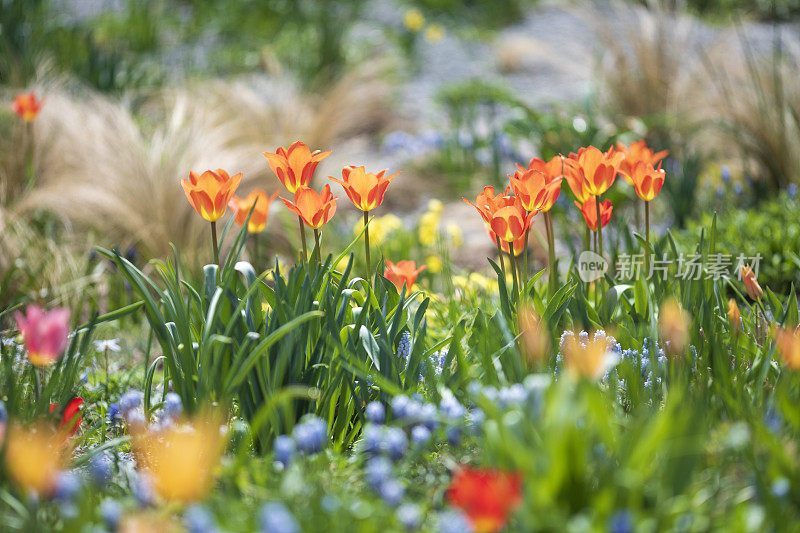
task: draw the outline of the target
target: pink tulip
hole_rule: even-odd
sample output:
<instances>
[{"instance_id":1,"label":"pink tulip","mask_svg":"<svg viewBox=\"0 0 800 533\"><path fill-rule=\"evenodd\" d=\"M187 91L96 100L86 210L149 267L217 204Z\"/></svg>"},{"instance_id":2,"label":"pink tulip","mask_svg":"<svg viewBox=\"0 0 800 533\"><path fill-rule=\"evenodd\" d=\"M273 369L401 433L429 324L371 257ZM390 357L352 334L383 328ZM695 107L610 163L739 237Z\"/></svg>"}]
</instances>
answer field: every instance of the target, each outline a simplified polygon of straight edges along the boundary
<instances>
[{"instance_id":1,"label":"pink tulip","mask_svg":"<svg viewBox=\"0 0 800 533\"><path fill-rule=\"evenodd\" d=\"M54 363L61 355L67 346L69 331L69 310L65 308L58 308L50 311L46 311L36 305L29 305L25 311L25 315L19 312L15 313L15 319L19 330L23 338L28 358L34 366L46 366Z\"/></svg>"}]
</instances>

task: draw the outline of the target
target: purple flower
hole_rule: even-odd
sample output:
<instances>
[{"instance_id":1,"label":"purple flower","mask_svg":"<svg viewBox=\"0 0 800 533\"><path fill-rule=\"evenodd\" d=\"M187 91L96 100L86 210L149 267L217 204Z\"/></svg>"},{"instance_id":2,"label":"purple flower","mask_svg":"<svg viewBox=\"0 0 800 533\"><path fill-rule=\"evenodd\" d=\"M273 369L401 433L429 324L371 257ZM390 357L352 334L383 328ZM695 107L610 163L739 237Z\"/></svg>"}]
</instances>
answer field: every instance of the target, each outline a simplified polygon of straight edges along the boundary
<instances>
[{"instance_id":1,"label":"purple flower","mask_svg":"<svg viewBox=\"0 0 800 533\"><path fill-rule=\"evenodd\" d=\"M262 533L299 533L300 528L297 522L293 516L283 503L279 502L268 502L261 508L259 520Z\"/></svg>"},{"instance_id":2,"label":"purple flower","mask_svg":"<svg viewBox=\"0 0 800 533\"><path fill-rule=\"evenodd\" d=\"M366 406L365 413L367 420L375 424L383 424L386 418L386 414L384 405L380 402L376 401L372 401Z\"/></svg>"},{"instance_id":3,"label":"purple flower","mask_svg":"<svg viewBox=\"0 0 800 533\"><path fill-rule=\"evenodd\" d=\"M274 440L273 447L274 457L276 461L280 463L286 468L291 462L295 453L295 443L293 439L286 435L280 435Z\"/></svg>"}]
</instances>

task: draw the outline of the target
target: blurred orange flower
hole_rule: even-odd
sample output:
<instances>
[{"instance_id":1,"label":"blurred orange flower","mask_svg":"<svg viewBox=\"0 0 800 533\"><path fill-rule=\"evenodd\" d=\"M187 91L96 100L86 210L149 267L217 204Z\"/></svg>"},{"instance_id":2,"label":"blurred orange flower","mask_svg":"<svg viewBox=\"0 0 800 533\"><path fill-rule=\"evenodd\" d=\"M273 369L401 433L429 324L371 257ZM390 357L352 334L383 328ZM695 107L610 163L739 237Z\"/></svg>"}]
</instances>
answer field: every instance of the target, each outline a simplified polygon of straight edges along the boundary
<instances>
[{"instance_id":1,"label":"blurred orange flower","mask_svg":"<svg viewBox=\"0 0 800 533\"><path fill-rule=\"evenodd\" d=\"M679 355L684 353L689 344L690 338L690 317L675 298L670 297L662 304L659 312L658 323L659 331L661 338L665 341L664 346L668 354Z\"/></svg>"},{"instance_id":2,"label":"blurred orange flower","mask_svg":"<svg viewBox=\"0 0 800 533\"><path fill-rule=\"evenodd\" d=\"M749 297L754 300L759 300L763 295L763 291L758 282L754 273L749 265L742 265L740 271L742 280Z\"/></svg>"},{"instance_id":3,"label":"blurred orange flower","mask_svg":"<svg viewBox=\"0 0 800 533\"><path fill-rule=\"evenodd\" d=\"M309 188L303 188L297 191L293 202L281 197L281 199L290 210L302 218L305 223L310 227L314 229L318 229L327 223L336 212L338 197L334 197L331 192L330 185L325 184L321 194Z\"/></svg>"},{"instance_id":4,"label":"blurred orange flower","mask_svg":"<svg viewBox=\"0 0 800 533\"><path fill-rule=\"evenodd\" d=\"M781 327L776 330L775 337L776 345L785 363L790 369L795 370L800 369L800 337L797 330L794 331Z\"/></svg>"},{"instance_id":5,"label":"blurred orange flower","mask_svg":"<svg viewBox=\"0 0 800 533\"><path fill-rule=\"evenodd\" d=\"M385 260L385 266L384 277L393 283L397 288L401 292L404 283L409 291L413 286L420 272L426 268L426 265L421 265L418 269L414 261L403 260L395 264L388 260Z\"/></svg>"},{"instance_id":6,"label":"blurred orange flower","mask_svg":"<svg viewBox=\"0 0 800 533\"><path fill-rule=\"evenodd\" d=\"M582 344L578 334L574 332L565 338L562 349L564 364L567 371L573 378L587 378L591 380L598 380L604 376L608 370L617 363L618 357L609 348L608 338L602 335L590 335L590 340Z\"/></svg>"},{"instance_id":7,"label":"blurred orange flower","mask_svg":"<svg viewBox=\"0 0 800 533\"><path fill-rule=\"evenodd\" d=\"M539 170L529 169L524 170L520 169L513 175L508 175L510 182L515 194L520 200L523 206L527 211L536 213L549 211L555 202L560 192L562 177L550 178L549 175Z\"/></svg>"},{"instance_id":8,"label":"blurred orange flower","mask_svg":"<svg viewBox=\"0 0 800 533\"><path fill-rule=\"evenodd\" d=\"M643 200L647 202L652 201L659 193L663 185L665 177L665 173L659 164L658 168L654 168L652 164L642 161L637 161L633 167L630 174L637 195Z\"/></svg>"},{"instance_id":9,"label":"blurred orange flower","mask_svg":"<svg viewBox=\"0 0 800 533\"><path fill-rule=\"evenodd\" d=\"M216 171L208 170L199 175L195 172L190 172L188 181L183 179L182 184L186 197L194 209L207 221L214 222L220 219L224 214L233 195L241 182L242 174L237 174L231 177L225 170L217 169Z\"/></svg>"},{"instance_id":10,"label":"blurred orange flower","mask_svg":"<svg viewBox=\"0 0 800 533\"><path fill-rule=\"evenodd\" d=\"M506 524L510 516L522 501L521 487L522 483L521 475L517 473L510 473L492 469L479 469L467 467L463 467L455 473L447 493L447 500L451 505L460 509L468 518L473 528L476 533L493 533L501 530Z\"/></svg>"},{"instance_id":11,"label":"blurred orange flower","mask_svg":"<svg viewBox=\"0 0 800 533\"><path fill-rule=\"evenodd\" d=\"M527 358L533 363L537 363L545 361L549 353L550 345L550 334L546 324L543 324L541 317L532 305L526 304L521 306L518 311L518 319L520 335Z\"/></svg>"},{"instance_id":12,"label":"blurred orange flower","mask_svg":"<svg viewBox=\"0 0 800 533\"><path fill-rule=\"evenodd\" d=\"M365 167L347 166L342 170L342 180L331 177L328 178L342 185L348 197L356 207L362 211L369 211L374 209L382 204L386 190L391 182L400 172L385 177L386 169L374 174L365 171Z\"/></svg>"},{"instance_id":13,"label":"blurred orange flower","mask_svg":"<svg viewBox=\"0 0 800 533\"><path fill-rule=\"evenodd\" d=\"M633 176L633 167L640 161L644 162L654 167L670 153L666 150L655 153L646 144L645 140L639 140L627 146L620 142L616 143L616 150L624 154L624 158L620 164L619 168L619 172L629 184L634 185Z\"/></svg>"},{"instance_id":14,"label":"blurred orange flower","mask_svg":"<svg viewBox=\"0 0 800 533\"><path fill-rule=\"evenodd\" d=\"M596 197L592 196L582 204L576 201L575 204L580 210L588 227L593 231L597 232L597 210ZM613 208L611 201L605 199L600 205L601 227L605 227L611 219Z\"/></svg>"},{"instance_id":15,"label":"blurred orange flower","mask_svg":"<svg viewBox=\"0 0 800 533\"><path fill-rule=\"evenodd\" d=\"M68 454L62 445L62 435L46 424L40 424L32 427L11 426L8 431L5 455L6 468L14 480L21 488L32 491L41 496L51 493L54 488L57 476L63 467Z\"/></svg>"},{"instance_id":16,"label":"blurred orange flower","mask_svg":"<svg viewBox=\"0 0 800 533\"><path fill-rule=\"evenodd\" d=\"M286 151L281 147L277 148L275 153L264 152L270 168L290 193L295 194L299 189L309 187L317 166L321 160L330 155L330 151L323 152L316 150L312 152L307 145L300 141L295 141Z\"/></svg>"},{"instance_id":17,"label":"blurred orange flower","mask_svg":"<svg viewBox=\"0 0 800 533\"><path fill-rule=\"evenodd\" d=\"M37 117L43 105L43 100L38 100L34 92L24 94L19 94L15 99L12 105L12 109L20 118L26 122L33 122Z\"/></svg>"},{"instance_id":18,"label":"blurred orange flower","mask_svg":"<svg viewBox=\"0 0 800 533\"><path fill-rule=\"evenodd\" d=\"M209 491L214 480L214 476L224 444L218 417L213 414L204 414L185 422L180 422L170 428L156 432L145 428L133 434L133 445L139 465L145 469L157 493L166 500L187 503L202 500Z\"/></svg>"},{"instance_id":19,"label":"blurred orange flower","mask_svg":"<svg viewBox=\"0 0 800 533\"><path fill-rule=\"evenodd\" d=\"M252 212L248 224L248 233L258 233L264 230L267 221L270 205L278 195L277 191L271 195L267 195L263 190L257 189L248 194L245 198L241 198L234 195L229 203L230 208L234 211L236 223L243 226L252 208Z\"/></svg>"},{"instance_id":20,"label":"blurred orange flower","mask_svg":"<svg viewBox=\"0 0 800 533\"><path fill-rule=\"evenodd\" d=\"M578 154L570 154L569 158L564 160L564 173L573 192L581 203L585 202L586 195L598 196L603 194L613 183L624 155L611 148L605 153L593 146L579 149Z\"/></svg>"},{"instance_id":21,"label":"blurred orange flower","mask_svg":"<svg viewBox=\"0 0 800 533\"><path fill-rule=\"evenodd\" d=\"M728 304L728 316L731 327L735 335L741 332L742 328L742 324L741 315L738 305L734 299L729 299Z\"/></svg>"}]
</instances>

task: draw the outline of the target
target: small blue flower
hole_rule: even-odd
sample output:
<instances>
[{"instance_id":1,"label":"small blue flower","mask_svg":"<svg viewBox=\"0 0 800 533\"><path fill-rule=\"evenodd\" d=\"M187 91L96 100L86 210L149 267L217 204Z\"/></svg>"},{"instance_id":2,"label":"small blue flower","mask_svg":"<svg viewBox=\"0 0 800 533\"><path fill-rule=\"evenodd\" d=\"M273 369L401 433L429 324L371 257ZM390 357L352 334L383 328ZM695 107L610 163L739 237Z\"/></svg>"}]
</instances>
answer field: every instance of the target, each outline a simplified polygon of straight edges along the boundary
<instances>
[{"instance_id":1,"label":"small blue flower","mask_svg":"<svg viewBox=\"0 0 800 533\"><path fill-rule=\"evenodd\" d=\"M784 477L779 477L772 482L771 490L772 494L778 498L782 498L788 495L790 490L790 484L789 480Z\"/></svg>"},{"instance_id":2,"label":"small blue flower","mask_svg":"<svg viewBox=\"0 0 800 533\"><path fill-rule=\"evenodd\" d=\"M84 385L88 383L88 368L83 370L79 377L80 382Z\"/></svg>"},{"instance_id":3,"label":"small blue flower","mask_svg":"<svg viewBox=\"0 0 800 533\"><path fill-rule=\"evenodd\" d=\"M388 504L392 506L396 506L400 504L405 493L405 487L398 481L394 479L387 479L378 487L378 492L382 499Z\"/></svg>"},{"instance_id":4,"label":"small blue flower","mask_svg":"<svg viewBox=\"0 0 800 533\"><path fill-rule=\"evenodd\" d=\"M93 482L98 486L101 487L105 486L110 480L112 473L112 467L110 458L104 454L93 456L89 463L89 472Z\"/></svg>"},{"instance_id":5,"label":"small blue flower","mask_svg":"<svg viewBox=\"0 0 800 533\"><path fill-rule=\"evenodd\" d=\"M609 533L633 533L633 521L629 512L625 510L619 510L609 517L608 528Z\"/></svg>"},{"instance_id":6,"label":"small blue flower","mask_svg":"<svg viewBox=\"0 0 800 533\"><path fill-rule=\"evenodd\" d=\"M392 473L392 464L387 458L380 456L368 459L365 468L365 479L370 487L376 490L384 483L384 481L390 477Z\"/></svg>"},{"instance_id":7,"label":"small blue flower","mask_svg":"<svg viewBox=\"0 0 800 533\"><path fill-rule=\"evenodd\" d=\"M473 433L477 433L481 428L486 419L486 416L483 410L479 408L473 408L469 413L467 417L468 421L468 426Z\"/></svg>"},{"instance_id":8,"label":"small blue flower","mask_svg":"<svg viewBox=\"0 0 800 533\"><path fill-rule=\"evenodd\" d=\"M295 453L295 443L293 439L286 435L280 435L274 440L273 447L274 457L276 461L280 463L286 468L291 462Z\"/></svg>"},{"instance_id":9,"label":"small blue flower","mask_svg":"<svg viewBox=\"0 0 800 533\"><path fill-rule=\"evenodd\" d=\"M409 502L398 507L397 514L399 520L407 530L414 530L418 529L421 523L421 519L422 517L421 512L418 506Z\"/></svg>"},{"instance_id":10,"label":"small blue flower","mask_svg":"<svg viewBox=\"0 0 800 533\"><path fill-rule=\"evenodd\" d=\"M447 510L440 513L437 522L437 531L440 533L471 533L474 531L468 518L462 513L455 510Z\"/></svg>"},{"instance_id":11,"label":"small blue flower","mask_svg":"<svg viewBox=\"0 0 800 533\"><path fill-rule=\"evenodd\" d=\"M790 183L787 188L787 192L788 196L792 199L796 199L798 192L798 185L794 183Z\"/></svg>"},{"instance_id":12,"label":"small blue flower","mask_svg":"<svg viewBox=\"0 0 800 533\"><path fill-rule=\"evenodd\" d=\"M439 411L451 422L464 418L466 411L462 404L451 394L448 394L443 396L439 404Z\"/></svg>"},{"instance_id":13,"label":"small blue flower","mask_svg":"<svg viewBox=\"0 0 800 533\"><path fill-rule=\"evenodd\" d=\"M412 428L411 433L411 438L412 442L416 445L422 445L428 442L431 438L431 432L426 426L422 425L417 425Z\"/></svg>"},{"instance_id":14,"label":"small blue flower","mask_svg":"<svg viewBox=\"0 0 800 533\"><path fill-rule=\"evenodd\" d=\"M319 417L311 416L294 428L293 437L297 445L299 451L306 454L314 454L320 452L323 448L328 439L327 430L327 423Z\"/></svg>"},{"instance_id":15,"label":"small blue flower","mask_svg":"<svg viewBox=\"0 0 800 533\"><path fill-rule=\"evenodd\" d=\"M178 417L181 413L183 409L182 402L180 397L177 393L173 392L168 392L165 397L164 403L163 407L165 412L169 417L173 418Z\"/></svg>"},{"instance_id":16,"label":"small blue flower","mask_svg":"<svg viewBox=\"0 0 800 533\"><path fill-rule=\"evenodd\" d=\"M383 424L386 418L386 414L384 405L378 401L373 401L366 406L365 413L367 420L375 424Z\"/></svg>"},{"instance_id":17,"label":"small blue flower","mask_svg":"<svg viewBox=\"0 0 800 533\"><path fill-rule=\"evenodd\" d=\"M8 416L7 409L4 403L1 399L0 402L0 423L5 423L7 420Z\"/></svg>"},{"instance_id":18,"label":"small blue flower","mask_svg":"<svg viewBox=\"0 0 800 533\"><path fill-rule=\"evenodd\" d=\"M62 472L58 474L56 481L53 494L56 499L63 501L71 501L81 491L81 481L75 473L71 472Z\"/></svg>"},{"instance_id":19,"label":"small blue flower","mask_svg":"<svg viewBox=\"0 0 800 533\"><path fill-rule=\"evenodd\" d=\"M100 515L108 530L113 531L117 530L122 513L122 507L116 500L106 499L100 503Z\"/></svg>"},{"instance_id":20,"label":"small blue flower","mask_svg":"<svg viewBox=\"0 0 800 533\"><path fill-rule=\"evenodd\" d=\"M122 413L125 414L130 411L139 407L142 401L143 397L143 392L135 390L131 390L122 395L119 402L119 407Z\"/></svg>"},{"instance_id":21,"label":"small blue flower","mask_svg":"<svg viewBox=\"0 0 800 533\"><path fill-rule=\"evenodd\" d=\"M427 402L421 406L419 411L418 420L427 427L430 431L434 431L439 426L438 413L436 406Z\"/></svg>"},{"instance_id":22,"label":"small blue flower","mask_svg":"<svg viewBox=\"0 0 800 533\"><path fill-rule=\"evenodd\" d=\"M294 517L282 502L268 502L261 508L259 521L262 533L300 533L300 528Z\"/></svg>"},{"instance_id":23,"label":"small blue flower","mask_svg":"<svg viewBox=\"0 0 800 533\"><path fill-rule=\"evenodd\" d=\"M134 482L131 488L131 492L138 503L142 506L146 506L151 504L153 500L153 494L152 487L149 480L143 475L139 475Z\"/></svg>"},{"instance_id":24,"label":"small blue flower","mask_svg":"<svg viewBox=\"0 0 800 533\"><path fill-rule=\"evenodd\" d=\"M384 436L384 428L381 426L367 424L364 429L363 434L363 451L369 455L376 455L380 452Z\"/></svg>"},{"instance_id":25,"label":"small blue flower","mask_svg":"<svg viewBox=\"0 0 800 533\"><path fill-rule=\"evenodd\" d=\"M394 427L391 427L386 430L384 437L384 444L383 448L393 460L398 460L404 456L408 447L408 443L406 435L402 429Z\"/></svg>"},{"instance_id":26,"label":"small blue flower","mask_svg":"<svg viewBox=\"0 0 800 533\"><path fill-rule=\"evenodd\" d=\"M188 507L184 513L183 519L183 523L188 533L214 533L218 531L213 517L205 507L196 504Z\"/></svg>"},{"instance_id":27,"label":"small blue flower","mask_svg":"<svg viewBox=\"0 0 800 533\"><path fill-rule=\"evenodd\" d=\"M743 191L743 187L741 183L739 182L738 182L734 184L733 189L736 195L741 195Z\"/></svg>"},{"instance_id":28,"label":"small blue flower","mask_svg":"<svg viewBox=\"0 0 800 533\"><path fill-rule=\"evenodd\" d=\"M456 426L452 426L447 428L446 433L448 441L451 446L456 446L460 443L461 439L462 431L460 427Z\"/></svg>"},{"instance_id":29,"label":"small blue flower","mask_svg":"<svg viewBox=\"0 0 800 533\"><path fill-rule=\"evenodd\" d=\"M401 358L407 363L412 351L411 339L411 335L409 331L404 331L401 335L400 341L398 343L397 353L397 357Z\"/></svg>"},{"instance_id":30,"label":"small blue flower","mask_svg":"<svg viewBox=\"0 0 800 533\"><path fill-rule=\"evenodd\" d=\"M392 398L391 404L392 414L395 419L401 419L407 417L407 411L408 407L411 402L407 396L403 395L398 395Z\"/></svg>"},{"instance_id":31,"label":"small blue flower","mask_svg":"<svg viewBox=\"0 0 800 533\"><path fill-rule=\"evenodd\" d=\"M722 165L720 169L722 181L726 184L730 182L732 175L731 168L727 165Z\"/></svg>"}]
</instances>

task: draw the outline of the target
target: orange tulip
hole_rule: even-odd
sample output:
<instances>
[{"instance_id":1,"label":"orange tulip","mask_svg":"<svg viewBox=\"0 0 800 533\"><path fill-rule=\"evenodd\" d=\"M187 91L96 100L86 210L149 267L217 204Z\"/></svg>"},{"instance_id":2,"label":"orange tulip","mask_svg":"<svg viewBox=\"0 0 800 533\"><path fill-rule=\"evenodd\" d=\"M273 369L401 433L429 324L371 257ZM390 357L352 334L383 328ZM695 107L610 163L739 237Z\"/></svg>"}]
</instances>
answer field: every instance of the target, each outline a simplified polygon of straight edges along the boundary
<instances>
[{"instance_id":1,"label":"orange tulip","mask_svg":"<svg viewBox=\"0 0 800 533\"><path fill-rule=\"evenodd\" d=\"M785 363L790 369L795 370L800 369L800 339L797 330L793 331L782 327L779 327L775 334L776 345Z\"/></svg>"},{"instance_id":2,"label":"orange tulip","mask_svg":"<svg viewBox=\"0 0 800 533\"><path fill-rule=\"evenodd\" d=\"M493 186L486 186L481 193L478 194L474 203L462 197L464 202L475 207L487 225L490 225L494 214L500 208L513 203L513 199L511 199L511 188L507 186L502 195L495 195Z\"/></svg>"},{"instance_id":3,"label":"orange tulip","mask_svg":"<svg viewBox=\"0 0 800 533\"><path fill-rule=\"evenodd\" d=\"M354 205L359 209L366 212L374 209L381 205L386 191L393 178L400 174L399 172L389 176L385 176L386 169L375 174L366 172L363 166L357 167L352 165L345 167L342 171L342 180L331 177L328 178L342 185L347 195Z\"/></svg>"},{"instance_id":4,"label":"orange tulip","mask_svg":"<svg viewBox=\"0 0 800 533\"><path fill-rule=\"evenodd\" d=\"M561 186L561 177L553 178L548 181L548 175L541 171L529 169L525 170L520 169L513 175L508 175L512 187L516 196L519 197L523 206L527 211L536 213L549 211L559 195Z\"/></svg>"},{"instance_id":5,"label":"orange tulip","mask_svg":"<svg viewBox=\"0 0 800 533\"><path fill-rule=\"evenodd\" d=\"M732 331L734 332L734 335L738 335L742 328L742 323L741 314L738 305L734 299L729 299L728 306L728 316Z\"/></svg>"},{"instance_id":6,"label":"orange tulip","mask_svg":"<svg viewBox=\"0 0 800 533\"><path fill-rule=\"evenodd\" d=\"M493 213L490 225L493 232L499 237L501 241L512 243L523 237L530 224L535 213L527 213L518 197L512 197L510 202L503 200L508 203Z\"/></svg>"},{"instance_id":7,"label":"orange tulip","mask_svg":"<svg viewBox=\"0 0 800 533\"><path fill-rule=\"evenodd\" d=\"M266 224L270 206L272 202L279 195L277 191L271 195L267 195L263 190L258 189L251 192L244 198L233 196L229 204L230 208L234 211L236 223L243 226L252 208L252 214L248 223L248 233L258 233L264 230Z\"/></svg>"},{"instance_id":8,"label":"orange tulip","mask_svg":"<svg viewBox=\"0 0 800 533\"><path fill-rule=\"evenodd\" d=\"M643 161L637 161L633 167L630 174L636 192L639 197L646 202L652 201L659 193L663 185L665 177L665 172L661 168L660 163L657 169L650 164Z\"/></svg>"},{"instance_id":9,"label":"orange tulip","mask_svg":"<svg viewBox=\"0 0 800 533\"><path fill-rule=\"evenodd\" d=\"M420 272L426 268L426 265L421 265L418 269L414 261L403 260L395 264L388 260L385 260L385 266L384 277L393 283L400 292L404 284L410 290L414 284Z\"/></svg>"},{"instance_id":10,"label":"orange tulip","mask_svg":"<svg viewBox=\"0 0 800 533\"><path fill-rule=\"evenodd\" d=\"M225 170L217 169L216 171L208 170L199 175L195 172L190 172L188 181L182 179L182 185L187 198L194 209L207 221L214 222L220 219L224 214L233 195L241 182L243 174L239 173L231 177Z\"/></svg>"},{"instance_id":11,"label":"orange tulip","mask_svg":"<svg viewBox=\"0 0 800 533\"><path fill-rule=\"evenodd\" d=\"M538 158L532 158L527 168L529 170L536 170L545 174L548 183L564 175L564 156L556 155L548 161ZM526 169L520 165L516 165L521 171Z\"/></svg>"},{"instance_id":12,"label":"orange tulip","mask_svg":"<svg viewBox=\"0 0 800 533\"><path fill-rule=\"evenodd\" d=\"M514 252L514 256L518 256L521 255L524 249L524 235L513 242ZM498 239L497 236L490 226L486 224L486 229L488 234L490 238L493 243L497 243ZM499 240L501 248L504 253L510 254L510 246L508 242L501 240Z\"/></svg>"},{"instance_id":13,"label":"orange tulip","mask_svg":"<svg viewBox=\"0 0 800 533\"><path fill-rule=\"evenodd\" d=\"M564 173L573 192L582 204L588 195L598 196L607 191L614 181L624 154L617 152L612 148L604 153L594 146L580 149L577 154L570 154L569 158L564 160Z\"/></svg>"},{"instance_id":14,"label":"orange tulip","mask_svg":"<svg viewBox=\"0 0 800 533\"><path fill-rule=\"evenodd\" d=\"M12 105L12 109L20 118L26 122L33 122L37 117L43 105L43 100L38 100L34 92L24 94L19 94L15 99Z\"/></svg>"},{"instance_id":15,"label":"orange tulip","mask_svg":"<svg viewBox=\"0 0 800 533\"><path fill-rule=\"evenodd\" d=\"M596 197L591 197L582 204L576 201L575 204L580 210L589 228L593 231L597 232L597 216ZM611 219L613 208L612 204L608 199L600 203L600 214L602 227L605 227Z\"/></svg>"},{"instance_id":16,"label":"orange tulip","mask_svg":"<svg viewBox=\"0 0 800 533\"><path fill-rule=\"evenodd\" d=\"M334 197L331 192L330 185L325 185L321 194L311 189L303 188L297 191L293 202L281 197L281 199L290 210L296 214L310 227L314 229L318 229L328 222L336 211L338 197Z\"/></svg>"},{"instance_id":17,"label":"orange tulip","mask_svg":"<svg viewBox=\"0 0 800 533\"><path fill-rule=\"evenodd\" d=\"M633 168L637 162L642 161L654 167L665 157L670 153L666 150L655 153L646 144L644 140L634 142L627 146L622 143L618 142L616 146L616 151L624 154L624 158L620 164L619 168L619 172L629 184L634 185L633 176Z\"/></svg>"},{"instance_id":18,"label":"orange tulip","mask_svg":"<svg viewBox=\"0 0 800 533\"><path fill-rule=\"evenodd\" d=\"M294 194L300 189L309 186L316 168L320 161L330 155L330 151L322 152L318 150L311 152L307 145L300 141L296 141L286 150L279 146L275 153L264 152L270 168L290 193Z\"/></svg>"},{"instance_id":19,"label":"orange tulip","mask_svg":"<svg viewBox=\"0 0 800 533\"><path fill-rule=\"evenodd\" d=\"M743 283L749 297L754 300L759 300L763 295L763 291L758 282L754 273L749 265L748 266L742 265L740 270Z\"/></svg>"}]
</instances>

